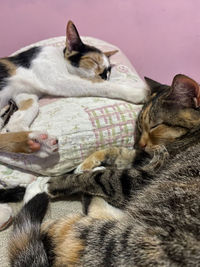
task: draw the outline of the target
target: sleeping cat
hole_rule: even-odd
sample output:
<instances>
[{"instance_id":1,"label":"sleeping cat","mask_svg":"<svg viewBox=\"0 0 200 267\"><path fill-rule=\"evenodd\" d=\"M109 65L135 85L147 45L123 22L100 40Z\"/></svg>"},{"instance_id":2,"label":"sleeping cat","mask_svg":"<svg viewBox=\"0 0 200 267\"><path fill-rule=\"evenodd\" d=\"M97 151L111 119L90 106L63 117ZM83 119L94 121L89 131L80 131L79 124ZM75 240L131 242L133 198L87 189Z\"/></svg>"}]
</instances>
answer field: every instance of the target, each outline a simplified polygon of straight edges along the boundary
<instances>
[{"instance_id":1,"label":"sleeping cat","mask_svg":"<svg viewBox=\"0 0 200 267\"><path fill-rule=\"evenodd\" d=\"M115 166L101 170L79 174L68 174L52 178L40 178L29 186L24 199L26 203L15 219L14 228L9 247L9 251L11 266L100 266L200 266L200 260L200 121L200 109L199 84L185 75L176 75L171 86L165 86L148 79L152 92L150 99L144 106L137 120L135 152L126 156L125 150L109 150L92 156L104 164L116 163L116 159L123 161L125 169L119 170ZM49 197L64 195L68 196L77 193L81 193L86 196L92 196L90 205L85 208L87 215L77 214L41 224L49 203ZM88 160L85 169L98 165Z\"/></svg>"},{"instance_id":2,"label":"sleeping cat","mask_svg":"<svg viewBox=\"0 0 200 267\"><path fill-rule=\"evenodd\" d=\"M117 52L118 50L103 52L95 47L84 44L81 40L78 31L73 23L70 20L67 25L66 34L66 45L65 49L58 47L47 46L45 47L33 47L25 51L14 56L0 59L0 110L5 106L10 99L15 101L19 109L11 118L6 127L7 131L15 131L27 130L29 126L38 113L38 98L47 95L68 97L95 96L122 99L132 102L137 103L141 102L148 91L146 85L142 82L133 88L132 84L128 85L120 84L112 81L108 81L111 71L111 66L109 58ZM0 128L4 126L4 121L0 120Z\"/></svg>"}]
</instances>

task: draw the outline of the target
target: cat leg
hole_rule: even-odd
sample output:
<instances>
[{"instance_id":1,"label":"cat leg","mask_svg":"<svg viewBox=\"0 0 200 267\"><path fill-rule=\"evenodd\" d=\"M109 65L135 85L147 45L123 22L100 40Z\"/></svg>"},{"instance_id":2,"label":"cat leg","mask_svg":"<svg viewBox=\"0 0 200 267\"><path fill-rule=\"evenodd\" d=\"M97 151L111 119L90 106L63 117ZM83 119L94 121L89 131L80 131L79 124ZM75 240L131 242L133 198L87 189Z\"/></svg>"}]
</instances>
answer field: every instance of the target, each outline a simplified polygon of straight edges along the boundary
<instances>
[{"instance_id":1,"label":"cat leg","mask_svg":"<svg viewBox=\"0 0 200 267\"><path fill-rule=\"evenodd\" d=\"M52 178L48 181L48 194L52 197L65 196L69 196L74 194L81 193L87 194L92 196L96 196L104 198L108 203L116 207L123 208L130 200L132 195L136 195L141 190L149 184L156 178L154 173L149 173L140 169L126 169L122 170L114 169L109 168L109 169L94 171L96 172L85 172L81 174L67 174L60 176Z\"/></svg>"},{"instance_id":2,"label":"cat leg","mask_svg":"<svg viewBox=\"0 0 200 267\"><path fill-rule=\"evenodd\" d=\"M117 170L107 169L103 171L101 170L94 172L86 172L82 174L70 174L52 178L48 181L48 185L47 192L51 197L68 196L79 193L83 193L92 196L96 196L104 198L108 203L117 207L123 207L125 202L129 200L131 192L133 186L132 182L134 178L129 174L129 170ZM125 175L122 174L126 171Z\"/></svg>"},{"instance_id":3,"label":"cat leg","mask_svg":"<svg viewBox=\"0 0 200 267\"><path fill-rule=\"evenodd\" d=\"M0 152L22 153L28 154L33 153L39 157L46 157L50 155L58 150L58 142L56 138L52 136L47 136L49 135L45 132L11 132L7 133L0 133Z\"/></svg>"},{"instance_id":4,"label":"cat leg","mask_svg":"<svg viewBox=\"0 0 200 267\"><path fill-rule=\"evenodd\" d=\"M102 165L105 166L114 166L118 169L120 169L131 168L135 155L135 151L134 149L130 150L126 148L112 147L110 148L109 148L97 151L92 154L87 158L76 168L75 173L82 173L82 172L91 170Z\"/></svg>"},{"instance_id":5,"label":"cat leg","mask_svg":"<svg viewBox=\"0 0 200 267\"><path fill-rule=\"evenodd\" d=\"M5 128L7 132L11 132L26 131L30 128L29 127L37 115L39 110L38 98L36 95L23 93L24 94L20 94L13 98L13 99L16 103L18 109L11 117L8 123Z\"/></svg>"}]
</instances>

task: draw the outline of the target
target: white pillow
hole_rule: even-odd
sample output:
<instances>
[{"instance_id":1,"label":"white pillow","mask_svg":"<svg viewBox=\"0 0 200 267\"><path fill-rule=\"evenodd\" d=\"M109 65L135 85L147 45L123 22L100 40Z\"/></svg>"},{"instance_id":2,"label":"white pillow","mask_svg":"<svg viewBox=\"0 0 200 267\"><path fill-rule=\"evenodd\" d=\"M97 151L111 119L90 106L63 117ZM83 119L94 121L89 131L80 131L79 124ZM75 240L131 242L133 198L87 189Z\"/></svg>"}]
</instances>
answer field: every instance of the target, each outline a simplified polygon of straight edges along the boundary
<instances>
[{"instance_id":1,"label":"white pillow","mask_svg":"<svg viewBox=\"0 0 200 267\"><path fill-rule=\"evenodd\" d=\"M47 98L40 100L40 111L38 116L30 128L33 130L46 130L50 134L57 136L59 140L59 153L45 159L41 159L33 155L0 153L0 178L7 183L16 184L21 182L26 174L14 168L6 166L6 164L30 171L35 174L49 175L53 176L58 175L71 170L77 166L83 159L96 150L111 146L123 146L132 149L134 142L134 128L137 115L141 108L141 105L136 105L123 101L104 98L90 97L84 98ZM132 83L133 87L144 83L123 53L121 51L112 57L111 63L117 64L112 71L112 78L120 82L127 81ZM101 50L106 51L118 48L103 41L88 37L84 37L84 42L100 48ZM22 51L36 45L43 45L64 46L65 41L65 37L58 37L51 39L45 40L19 50ZM33 175L29 175L31 180Z\"/></svg>"}]
</instances>

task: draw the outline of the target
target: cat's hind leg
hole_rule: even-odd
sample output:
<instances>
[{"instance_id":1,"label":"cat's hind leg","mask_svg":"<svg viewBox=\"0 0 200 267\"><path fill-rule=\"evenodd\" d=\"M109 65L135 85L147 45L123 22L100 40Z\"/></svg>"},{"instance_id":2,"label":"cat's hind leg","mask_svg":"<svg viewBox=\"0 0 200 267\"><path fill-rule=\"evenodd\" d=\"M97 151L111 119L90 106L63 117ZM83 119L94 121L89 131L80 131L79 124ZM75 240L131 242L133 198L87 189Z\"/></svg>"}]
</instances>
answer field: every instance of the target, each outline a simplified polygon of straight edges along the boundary
<instances>
[{"instance_id":1,"label":"cat's hind leg","mask_svg":"<svg viewBox=\"0 0 200 267\"><path fill-rule=\"evenodd\" d=\"M18 108L18 109L11 117L8 123L5 128L7 132L11 132L26 131L30 128L29 127L37 115L39 110L38 98L36 95L23 93L18 95L14 97L13 98Z\"/></svg>"},{"instance_id":2,"label":"cat's hind leg","mask_svg":"<svg viewBox=\"0 0 200 267\"><path fill-rule=\"evenodd\" d=\"M32 132L26 131L28 132L18 132L0 133L0 152L22 153L28 154L33 153L39 157L43 158L48 156L55 152L57 152L58 148L58 141L55 137L51 136L50 136L45 132Z\"/></svg>"}]
</instances>

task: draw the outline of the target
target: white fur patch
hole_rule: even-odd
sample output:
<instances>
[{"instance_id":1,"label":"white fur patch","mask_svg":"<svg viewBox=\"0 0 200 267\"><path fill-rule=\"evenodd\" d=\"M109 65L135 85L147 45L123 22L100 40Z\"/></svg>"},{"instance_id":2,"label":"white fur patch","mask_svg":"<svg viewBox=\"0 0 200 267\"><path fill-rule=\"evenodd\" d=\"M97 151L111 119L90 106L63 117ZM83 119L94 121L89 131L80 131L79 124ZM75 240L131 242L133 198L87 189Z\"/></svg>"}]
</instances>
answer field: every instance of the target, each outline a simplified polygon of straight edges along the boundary
<instances>
[{"instance_id":1,"label":"white fur patch","mask_svg":"<svg viewBox=\"0 0 200 267\"><path fill-rule=\"evenodd\" d=\"M99 197L94 197L91 202L90 206L89 207L89 216L96 218L103 218L107 217L109 218L120 219L124 217L125 215L125 213L121 210L112 206L106 202L103 198Z\"/></svg>"},{"instance_id":2,"label":"white fur patch","mask_svg":"<svg viewBox=\"0 0 200 267\"><path fill-rule=\"evenodd\" d=\"M36 180L29 184L26 190L24 197L24 203L26 203L30 200L35 196L40 193L46 192L47 194L48 190L48 182L50 178L48 177L38 177Z\"/></svg>"}]
</instances>

